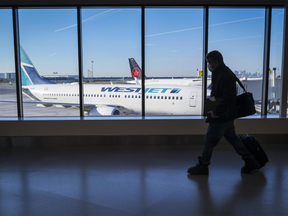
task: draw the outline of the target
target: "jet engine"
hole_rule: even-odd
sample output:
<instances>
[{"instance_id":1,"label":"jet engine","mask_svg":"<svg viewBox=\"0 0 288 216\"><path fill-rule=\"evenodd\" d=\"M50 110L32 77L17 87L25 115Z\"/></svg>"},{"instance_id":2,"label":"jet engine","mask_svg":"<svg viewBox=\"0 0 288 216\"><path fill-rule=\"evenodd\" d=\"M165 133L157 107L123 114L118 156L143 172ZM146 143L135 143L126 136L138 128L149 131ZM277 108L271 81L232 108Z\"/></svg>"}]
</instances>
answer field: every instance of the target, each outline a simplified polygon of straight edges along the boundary
<instances>
[{"instance_id":1,"label":"jet engine","mask_svg":"<svg viewBox=\"0 0 288 216\"><path fill-rule=\"evenodd\" d=\"M120 115L120 111L117 108L113 107L106 106L103 106L99 107L95 107L90 110L89 115L90 116L97 116L102 115L100 116L111 115Z\"/></svg>"}]
</instances>

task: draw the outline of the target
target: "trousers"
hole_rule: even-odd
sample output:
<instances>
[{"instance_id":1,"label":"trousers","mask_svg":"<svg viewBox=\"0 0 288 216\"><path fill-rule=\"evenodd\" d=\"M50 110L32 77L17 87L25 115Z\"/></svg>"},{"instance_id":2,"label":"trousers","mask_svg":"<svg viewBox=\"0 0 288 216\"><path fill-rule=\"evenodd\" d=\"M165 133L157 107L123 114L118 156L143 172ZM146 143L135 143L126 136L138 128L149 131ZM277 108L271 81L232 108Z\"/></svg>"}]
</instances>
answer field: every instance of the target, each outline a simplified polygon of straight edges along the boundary
<instances>
[{"instance_id":1,"label":"trousers","mask_svg":"<svg viewBox=\"0 0 288 216\"><path fill-rule=\"evenodd\" d=\"M234 120L228 120L230 121L222 122L217 122L209 123L204 139L204 146L202 154L202 156L199 156L198 159L201 164L210 164L210 162L212 155L214 147L217 145L224 135L224 137L233 147L240 156L242 156L243 161L244 159L253 157L249 151L247 150L242 142L238 137L235 132Z\"/></svg>"}]
</instances>

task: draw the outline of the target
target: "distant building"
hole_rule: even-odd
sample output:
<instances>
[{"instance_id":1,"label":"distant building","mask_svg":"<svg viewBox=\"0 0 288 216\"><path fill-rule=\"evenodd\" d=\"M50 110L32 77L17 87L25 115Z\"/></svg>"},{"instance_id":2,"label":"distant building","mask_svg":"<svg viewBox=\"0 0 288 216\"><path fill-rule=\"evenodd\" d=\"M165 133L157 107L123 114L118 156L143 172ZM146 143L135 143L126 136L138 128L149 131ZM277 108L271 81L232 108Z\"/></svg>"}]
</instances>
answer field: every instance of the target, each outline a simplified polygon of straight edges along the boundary
<instances>
[{"instance_id":1,"label":"distant building","mask_svg":"<svg viewBox=\"0 0 288 216\"><path fill-rule=\"evenodd\" d=\"M6 73L5 76L6 74L5 79L14 80L16 79L16 77L15 73L11 72L13 73Z\"/></svg>"},{"instance_id":2,"label":"distant building","mask_svg":"<svg viewBox=\"0 0 288 216\"><path fill-rule=\"evenodd\" d=\"M47 75L42 77L56 83L67 83L78 82L78 75L61 75L63 76L59 75Z\"/></svg>"},{"instance_id":3,"label":"distant building","mask_svg":"<svg viewBox=\"0 0 288 216\"><path fill-rule=\"evenodd\" d=\"M0 73L0 79L3 79L11 81L9 80L15 80L16 79L15 72L11 72L7 73Z\"/></svg>"}]
</instances>

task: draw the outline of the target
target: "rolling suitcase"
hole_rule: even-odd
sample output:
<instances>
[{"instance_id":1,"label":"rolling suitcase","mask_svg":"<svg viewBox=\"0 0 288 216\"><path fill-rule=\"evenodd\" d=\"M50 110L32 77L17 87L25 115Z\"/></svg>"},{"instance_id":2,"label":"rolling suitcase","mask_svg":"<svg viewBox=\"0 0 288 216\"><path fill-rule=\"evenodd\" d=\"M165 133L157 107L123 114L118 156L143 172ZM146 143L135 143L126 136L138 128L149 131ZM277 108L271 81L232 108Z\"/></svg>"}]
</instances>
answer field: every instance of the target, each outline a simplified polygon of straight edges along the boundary
<instances>
[{"instance_id":1,"label":"rolling suitcase","mask_svg":"<svg viewBox=\"0 0 288 216\"><path fill-rule=\"evenodd\" d=\"M266 163L270 161L269 160L264 150L261 146L260 144L254 136L247 134L243 134L245 135L239 135L240 140L242 141L244 145L251 153L257 161L261 166L261 167L265 166Z\"/></svg>"}]
</instances>

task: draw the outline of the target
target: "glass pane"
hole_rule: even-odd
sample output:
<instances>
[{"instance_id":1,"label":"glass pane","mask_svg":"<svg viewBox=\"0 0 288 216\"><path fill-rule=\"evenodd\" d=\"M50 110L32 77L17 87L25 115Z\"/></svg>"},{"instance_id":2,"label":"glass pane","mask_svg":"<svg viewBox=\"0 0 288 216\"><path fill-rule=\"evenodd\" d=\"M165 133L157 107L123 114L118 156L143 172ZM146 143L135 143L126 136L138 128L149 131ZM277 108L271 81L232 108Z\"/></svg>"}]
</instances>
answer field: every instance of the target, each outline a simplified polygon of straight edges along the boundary
<instances>
[{"instance_id":1,"label":"glass pane","mask_svg":"<svg viewBox=\"0 0 288 216\"><path fill-rule=\"evenodd\" d=\"M129 115L133 116L142 114L141 97L141 84L132 80L130 62L133 57L141 66L141 9L137 8L111 8L105 9L94 8L92 9L82 9L83 37L83 56L84 90L84 102L86 106L85 114L91 116ZM141 73L139 68L139 75Z\"/></svg>"},{"instance_id":2,"label":"glass pane","mask_svg":"<svg viewBox=\"0 0 288 216\"><path fill-rule=\"evenodd\" d=\"M23 101L24 116L79 116L79 108L78 63L77 28L77 9L19 9L19 16L20 39L21 49L21 69Z\"/></svg>"},{"instance_id":3,"label":"glass pane","mask_svg":"<svg viewBox=\"0 0 288 216\"><path fill-rule=\"evenodd\" d=\"M146 9L146 34L145 38L146 42L146 75L145 79L146 105L145 110L147 115L201 115L202 93L202 81L201 77L202 67L203 22L203 8L167 8L163 9L157 8Z\"/></svg>"},{"instance_id":4,"label":"glass pane","mask_svg":"<svg viewBox=\"0 0 288 216\"><path fill-rule=\"evenodd\" d=\"M15 117L17 116L17 101L15 79L15 68L14 55L13 32L12 9L0 9L0 27L1 31L0 38L0 48L1 46L0 53L0 116L4 116Z\"/></svg>"},{"instance_id":5,"label":"glass pane","mask_svg":"<svg viewBox=\"0 0 288 216\"><path fill-rule=\"evenodd\" d=\"M284 9L282 8L272 9L272 17L271 34L271 38L270 61L269 85L268 100L268 114L279 114L281 92L282 88L281 81L282 66L283 44L283 37L284 15Z\"/></svg>"},{"instance_id":6,"label":"glass pane","mask_svg":"<svg viewBox=\"0 0 288 216\"><path fill-rule=\"evenodd\" d=\"M261 100L262 88L263 66L264 31L265 23L265 9L246 9L224 8L214 8L209 10L209 45L208 49L209 51L217 50L221 52L224 58L224 62L237 76L241 80L247 91L253 93L257 114L261 114ZM244 91L237 85L237 91L239 95Z\"/></svg>"}]
</instances>

